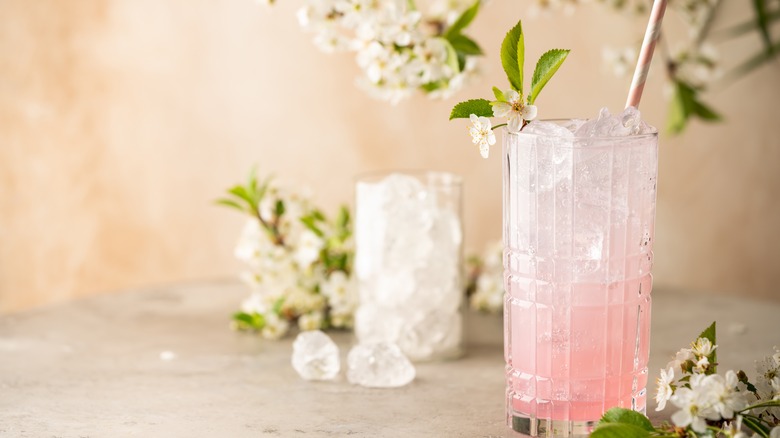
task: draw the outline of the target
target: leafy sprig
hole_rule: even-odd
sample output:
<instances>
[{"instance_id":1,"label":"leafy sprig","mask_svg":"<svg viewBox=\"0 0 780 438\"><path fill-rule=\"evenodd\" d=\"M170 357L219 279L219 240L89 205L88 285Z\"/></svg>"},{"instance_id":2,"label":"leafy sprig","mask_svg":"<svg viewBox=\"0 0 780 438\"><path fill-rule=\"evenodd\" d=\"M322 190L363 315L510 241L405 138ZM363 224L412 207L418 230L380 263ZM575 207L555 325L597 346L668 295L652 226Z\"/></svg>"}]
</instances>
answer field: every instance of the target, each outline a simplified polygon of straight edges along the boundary
<instances>
[{"instance_id":1,"label":"leafy sprig","mask_svg":"<svg viewBox=\"0 0 780 438\"><path fill-rule=\"evenodd\" d=\"M271 219L264 218L260 210L260 205L268 193L272 178L271 176L262 181L258 180L256 173L256 169L253 168L250 173L245 185L236 185L227 190L227 197L217 199L215 203L246 213L257 219L264 230L275 244L284 246L284 237L281 232L279 227L281 219L285 212L285 207L284 200L278 198L275 202Z\"/></svg>"},{"instance_id":2,"label":"leafy sprig","mask_svg":"<svg viewBox=\"0 0 780 438\"><path fill-rule=\"evenodd\" d=\"M501 44L501 62L511 89L518 93L522 103L524 94L524 85L525 38L522 27L522 20L518 22L507 34ZM557 49L546 51L537 62L533 74L530 88L526 99L527 105L533 105L544 87L558 70L569 54L571 50ZM479 117L494 117L494 107L497 103L506 102L507 97L498 87L492 87L496 101L484 99L474 99L459 103L451 111L450 120L457 118L468 118L473 114Z\"/></svg>"},{"instance_id":3,"label":"leafy sprig","mask_svg":"<svg viewBox=\"0 0 780 438\"><path fill-rule=\"evenodd\" d=\"M772 421L763 416L755 414L756 409L771 407L780 407L780 400L761 400L756 390L755 385L748 381L745 371L739 371L737 375L740 382L745 385L744 390L757 396L757 402L734 412L734 418L722 418L718 420L708 420L706 432L695 432L690 426L680 427L665 422L658 426L653 426L649 419L644 415L629 409L619 408L612 408L603 415L596 428L591 434L591 438L639 438L662 437L666 438L707 437L724 436L734 438L740 431L738 427L740 423L761 437L768 437L772 429L779 426L778 421ZM709 327L702 331L694 345L706 339L713 347L710 353L706 357L709 364L701 374L708 375L717 374L716 325L714 321ZM694 364L691 359L679 364L680 369L686 376L680 379L681 387L691 389L691 370Z\"/></svg>"}]
</instances>

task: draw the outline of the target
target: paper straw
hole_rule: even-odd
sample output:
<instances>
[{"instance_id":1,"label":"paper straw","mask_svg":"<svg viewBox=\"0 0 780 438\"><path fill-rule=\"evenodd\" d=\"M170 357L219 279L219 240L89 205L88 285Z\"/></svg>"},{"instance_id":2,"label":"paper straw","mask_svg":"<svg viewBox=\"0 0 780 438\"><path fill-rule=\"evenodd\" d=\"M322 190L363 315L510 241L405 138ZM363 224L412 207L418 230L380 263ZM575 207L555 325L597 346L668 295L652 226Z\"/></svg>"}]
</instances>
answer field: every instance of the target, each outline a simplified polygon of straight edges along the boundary
<instances>
[{"instance_id":1,"label":"paper straw","mask_svg":"<svg viewBox=\"0 0 780 438\"><path fill-rule=\"evenodd\" d=\"M634 74L627 101L625 107L638 107L647 77L656 43L660 35L662 21L668 0L655 0L651 12L647 28L640 51L636 68Z\"/></svg>"}]
</instances>

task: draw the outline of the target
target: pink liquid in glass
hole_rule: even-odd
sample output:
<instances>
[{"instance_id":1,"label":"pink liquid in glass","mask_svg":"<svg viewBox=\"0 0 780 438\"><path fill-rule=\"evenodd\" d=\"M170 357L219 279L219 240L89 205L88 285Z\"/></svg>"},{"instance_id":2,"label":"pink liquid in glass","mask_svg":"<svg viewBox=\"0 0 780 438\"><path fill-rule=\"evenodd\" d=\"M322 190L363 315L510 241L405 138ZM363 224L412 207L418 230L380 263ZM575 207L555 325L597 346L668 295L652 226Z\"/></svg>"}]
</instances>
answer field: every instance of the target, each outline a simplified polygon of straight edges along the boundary
<instances>
[{"instance_id":1,"label":"pink liquid in glass","mask_svg":"<svg viewBox=\"0 0 780 438\"><path fill-rule=\"evenodd\" d=\"M653 134L626 137L589 139L559 138L521 133L504 135L505 342L505 357L507 365L507 422L516 431L528 436L586 436L606 410L616 406L645 411L650 326L652 245L654 228L657 157L657 136Z\"/></svg>"}]
</instances>

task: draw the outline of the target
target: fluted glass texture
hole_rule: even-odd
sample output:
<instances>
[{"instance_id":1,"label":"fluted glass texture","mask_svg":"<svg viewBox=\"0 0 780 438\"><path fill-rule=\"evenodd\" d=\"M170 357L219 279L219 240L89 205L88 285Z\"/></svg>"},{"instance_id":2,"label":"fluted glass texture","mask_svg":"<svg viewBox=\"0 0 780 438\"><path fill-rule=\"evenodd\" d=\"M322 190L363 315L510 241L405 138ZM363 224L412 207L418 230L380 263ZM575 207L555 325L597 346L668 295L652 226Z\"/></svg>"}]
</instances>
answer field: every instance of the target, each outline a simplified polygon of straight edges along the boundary
<instances>
[{"instance_id":1,"label":"fluted glass texture","mask_svg":"<svg viewBox=\"0 0 780 438\"><path fill-rule=\"evenodd\" d=\"M505 303L504 310L508 424L516 431L528 436L586 436L606 409L617 406L645 411L650 325L653 247L657 168L657 134L604 138L567 138L505 133L503 138Z\"/></svg>"}]
</instances>

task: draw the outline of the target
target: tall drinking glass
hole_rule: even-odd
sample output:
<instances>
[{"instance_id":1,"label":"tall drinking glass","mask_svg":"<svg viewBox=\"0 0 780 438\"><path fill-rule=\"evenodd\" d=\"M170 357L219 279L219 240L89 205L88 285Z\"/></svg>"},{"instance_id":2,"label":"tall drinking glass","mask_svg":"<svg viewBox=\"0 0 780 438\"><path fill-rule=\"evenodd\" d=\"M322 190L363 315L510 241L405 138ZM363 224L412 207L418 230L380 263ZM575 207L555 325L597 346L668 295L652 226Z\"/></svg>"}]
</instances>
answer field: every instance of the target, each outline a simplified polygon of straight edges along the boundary
<instances>
[{"instance_id":1,"label":"tall drinking glass","mask_svg":"<svg viewBox=\"0 0 780 438\"><path fill-rule=\"evenodd\" d=\"M658 142L656 133L618 137L579 138L560 134L561 130L550 130L550 134L506 133L503 140L505 311L505 358L507 365L507 422L513 430L530 437L587 436L606 409L617 406L645 412L650 329L652 252L655 210ZM555 121L557 126L565 126L572 121Z\"/></svg>"}]
</instances>

